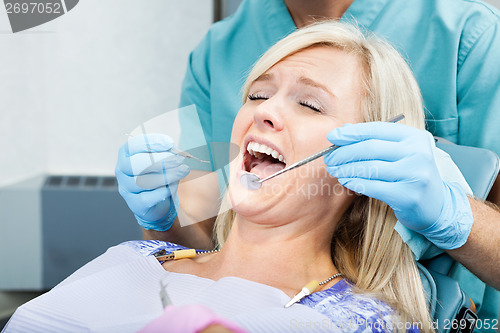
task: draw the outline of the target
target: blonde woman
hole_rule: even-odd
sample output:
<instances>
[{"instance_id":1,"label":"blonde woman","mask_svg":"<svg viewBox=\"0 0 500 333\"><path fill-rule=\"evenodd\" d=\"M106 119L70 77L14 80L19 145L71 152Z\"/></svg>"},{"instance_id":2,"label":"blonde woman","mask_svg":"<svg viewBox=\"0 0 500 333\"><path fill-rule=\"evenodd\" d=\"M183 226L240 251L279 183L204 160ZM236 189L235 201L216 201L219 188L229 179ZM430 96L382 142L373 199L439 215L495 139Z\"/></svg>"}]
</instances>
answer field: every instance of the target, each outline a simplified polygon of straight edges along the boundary
<instances>
[{"instance_id":1,"label":"blonde woman","mask_svg":"<svg viewBox=\"0 0 500 333\"><path fill-rule=\"evenodd\" d=\"M249 192L238 182L244 172L256 173L261 179L279 170L280 166L259 159L247 151L232 163L229 196L233 209L218 217L216 224L217 243L225 251L235 253L232 248L252 248L249 252L256 263L270 263L255 275L265 276L281 263L299 268L292 274L304 283L313 269L307 258L314 258L314 266L342 272L344 279L353 285L353 295L368 294L391 305L394 313L402 316L395 321L420 323L423 331L431 331L424 293L411 251L394 229L396 217L388 205L375 199L343 193L335 178L329 178L329 186L325 186L325 165L320 159L304 167L305 171L288 172L263 184L259 191ZM406 117L404 124L424 130L424 116L419 89L406 63L394 49L377 38L367 37L351 26L333 22L314 25L298 31L276 44L256 63L244 87L244 104L236 117L231 140L245 149L251 141L278 148L283 154L285 164L289 165L328 146L326 135L331 129L351 123L388 120L404 110ZM302 302L327 313L341 312L337 319L351 316L345 312L346 304L336 308L335 301L352 294L349 288L337 291L341 296L333 296L332 307L325 306L328 297L313 294ZM274 263L264 259L270 249L281 254ZM375 306L375 317L384 317L383 306ZM359 309L363 308L364 297L359 296ZM417 135L429 137L425 132L414 130ZM298 257L302 257L303 265L294 264ZM312 195L313 190L322 189L318 195ZM329 275L325 271L311 275ZM403 131L413 131L406 126L402 126ZM246 218L254 223L247 226ZM242 253L233 257L236 262ZM381 126L399 126L394 123ZM288 224L283 221L295 221Z\"/></svg>"},{"instance_id":2,"label":"blonde woman","mask_svg":"<svg viewBox=\"0 0 500 333\"><path fill-rule=\"evenodd\" d=\"M433 332L424 292L412 252L395 230L396 216L386 203L354 193L348 189L347 178L340 177L345 186L329 174L337 172L331 162L333 155L324 158L328 166L320 159L266 182L256 191L249 191L239 179L248 172L264 177L330 145L327 136L332 137L332 130L350 123L385 121L405 110L404 124L383 124L393 131L403 131L421 144L417 147L409 145L410 155L424 159L432 165L432 145L424 130L423 110L418 87L407 64L391 46L373 37L366 37L354 27L335 22L327 22L299 30L278 43L261 58L249 75L244 92L244 103L233 126L232 141L241 147L238 157L232 162L229 189L224 203L232 208L220 215L216 224L218 251L190 258L164 262L161 266L153 256L143 256L163 250L170 252L183 248L174 244L156 241L129 242L116 246L75 273L53 290L19 308L7 327L7 332L21 331L34 321L43 321L43 329L69 331L85 326L84 320L92 320L91 330L117 328L121 331L134 331L158 316L166 332L174 331L172 327L188 319L181 312L165 311L162 318L158 295L158 280L164 280L173 305L201 304L251 332L328 331L412 331ZM313 279L322 282L314 292L285 308L285 304ZM364 188L352 188L361 194ZM431 167L427 172L438 172Z\"/></svg>"}]
</instances>

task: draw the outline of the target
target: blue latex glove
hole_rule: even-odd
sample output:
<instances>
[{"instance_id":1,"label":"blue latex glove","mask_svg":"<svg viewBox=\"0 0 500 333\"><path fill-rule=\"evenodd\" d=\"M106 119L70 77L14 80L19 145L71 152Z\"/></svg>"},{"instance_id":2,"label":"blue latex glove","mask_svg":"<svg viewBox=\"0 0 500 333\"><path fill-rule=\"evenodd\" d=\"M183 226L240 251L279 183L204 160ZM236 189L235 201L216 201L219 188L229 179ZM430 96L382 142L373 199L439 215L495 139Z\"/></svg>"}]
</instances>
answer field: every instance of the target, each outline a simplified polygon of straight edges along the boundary
<instances>
[{"instance_id":1,"label":"blue latex glove","mask_svg":"<svg viewBox=\"0 0 500 333\"><path fill-rule=\"evenodd\" d=\"M131 138L120 148L115 173L119 187L119 192L135 216L139 224L146 229L152 229L160 231L168 230L172 225L177 215L178 198L176 194L179 181L189 173L189 167L183 163L184 157L171 153L174 143L170 137L160 134L148 134Z\"/></svg>"},{"instance_id":2,"label":"blue latex glove","mask_svg":"<svg viewBox=\"0 0 500 333\"><path fill-rule=\"evenodd\" d=\"M433 156L434 141L430 133L400 124L381 122L369 122L371 123L348 124L333 130L327 136L329 141L341 147L324 157L327 167L327 171L348 189L385 202L392 208L399 221L407 227L420 233L442 249L455 249L465 244L473 222L472 213L468 199L462 188L458 184L444 182L441 178Z\"/></svg>"}]
</instances>

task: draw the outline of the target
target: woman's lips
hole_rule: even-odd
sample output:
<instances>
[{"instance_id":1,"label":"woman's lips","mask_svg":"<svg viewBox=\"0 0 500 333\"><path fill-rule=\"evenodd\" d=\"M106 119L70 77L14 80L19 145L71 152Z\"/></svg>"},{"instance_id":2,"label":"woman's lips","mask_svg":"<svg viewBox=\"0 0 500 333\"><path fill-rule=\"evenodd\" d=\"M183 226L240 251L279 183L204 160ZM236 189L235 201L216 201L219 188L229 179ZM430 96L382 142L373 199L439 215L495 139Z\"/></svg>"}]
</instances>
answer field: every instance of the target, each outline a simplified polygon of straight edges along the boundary
<instances>
[{"instance_id":1,"label":"woman's lips","mask_svg":"<svg viewBox=\"0 0 500 333\"><path fill-rule=\"evenodd\" d=\"M286 167L284 155L280 148L269 140L251 135L247 135L241 148L242 158L241 166L238 178L240 178L242 174L249 172L254 174L263 179L281 170ZM277 152L280 156L276 158L271 155L266 155L270 152L262 148L254 150L251 149L256 147L248 144L253 142L267 147ZM283 162L279 162L280 158Z\"/></svg>"}]
</instances>

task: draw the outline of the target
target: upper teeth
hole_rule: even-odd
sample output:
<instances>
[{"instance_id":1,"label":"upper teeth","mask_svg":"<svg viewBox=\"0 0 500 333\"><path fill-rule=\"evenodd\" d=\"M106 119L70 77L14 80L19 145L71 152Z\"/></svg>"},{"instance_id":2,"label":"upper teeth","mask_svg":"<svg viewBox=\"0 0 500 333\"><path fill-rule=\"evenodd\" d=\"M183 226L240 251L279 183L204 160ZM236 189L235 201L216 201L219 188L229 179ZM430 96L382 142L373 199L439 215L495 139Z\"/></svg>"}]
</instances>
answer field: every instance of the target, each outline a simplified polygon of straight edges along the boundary
<instances>
[{"instance_id":1,"label":"upper teeth","mask_svg":"<svg viewBox=\"0 0 500 333\"><path fill-rule=\"evenodd\" d=\"M277 159L281 162L284 162L284 157L275 150L263 144L260 144L256 142L249 142L248 146L247 147L247 151L252 155L260 159L264 158L264 154L269 155L276 159Z\"/></svg>"}]
</instances>

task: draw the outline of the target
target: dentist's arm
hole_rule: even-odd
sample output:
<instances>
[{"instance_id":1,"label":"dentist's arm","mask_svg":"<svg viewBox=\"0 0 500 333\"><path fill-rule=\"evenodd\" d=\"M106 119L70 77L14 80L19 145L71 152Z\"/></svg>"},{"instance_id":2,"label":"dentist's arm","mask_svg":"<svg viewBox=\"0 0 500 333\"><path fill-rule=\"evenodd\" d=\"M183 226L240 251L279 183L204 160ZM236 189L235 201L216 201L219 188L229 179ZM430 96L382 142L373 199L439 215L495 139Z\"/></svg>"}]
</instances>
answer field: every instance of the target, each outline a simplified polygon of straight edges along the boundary
<instances>
[{"instance_id":1,"label":"dentist's arm","mask_svg":"<svg viewBox=\"0 0 500 333\"><path fill-rule=\"evenodd\" d=\"M205 216L200 211L204 210L212 202L206 201L208 181L202 178L198 178L196 182L186 181L179 185L180 180L185 178L190 171L188 166L183 163L184 157L174 154L171 150L174 146L172 139L166 135L156 134L149 134L132 138L120 148L118 159L115 171L120 193L133 213L139 225L144 228L144 238L166 240L186 246L190 246L198 248L211 248L211 232L207 232L210 222L202 223L194 223L201 221L200 217ZM183 196L187 205L179 205L179 198L177 192ZM200 175L193 174L192 173L192 178Z\"/></svg>"},{"instance_id":2,"label":"dentist's arm","mask_svg":"<svg viewBox=\"0 0 500 333\"><path fill-rule=\"evenodd\" d=\"M188 176L181 181L174 184L172 193L164 190L161 179L157 181L158 191L154 194L149 195L146 189L137 189L131 181L131 177L142 176L138 174L125 174L119 170L129 163L127 156L120 154L116 173L120 192L135 215L139 223L143 228L143 239L152 239L168 241L194 248L203 249L212 249L212 230L220 198L218 182L216 174L198 170L191 170ZM198 133L200 123L203 128L203 140L194 140L200 145L213 141L210 87L210 73L209 60L211 40L211 34L210 31L190 55L185 76L183 81L180 102L180 107L195 105L198 117L192 117L183 112L179 112L179 119L182 131L180 141L192 143L192 133ZM170 205L170 198L175 198L180 203L178 212L164 223L158 223L165 215ZM144 202L152 207L152 211L143 216ZM169 175L170 170L164 170L164 176ZM140 218L148 222L142 224ZM166 149L160 147L159 152ZM156 209L157 213L153 214Z\"/></svg>"},{"instance_id":3,"label":"dentist's arm","mask_svg":"<svg viewBox=\"0 0 500 333\"><path fill-rule=\"evenodd\" d=\"M486 201L484 202L469 198L474 220L467 242L461 247L456 249L447 251L454 259L461 263L482 280L495 288L500 290L500 209L495 205Z\"/></svg>"},{"instance_id":4,"label":"dentist's arm","mask_svg":"<svg viewBox=\"0 0 500 333\"><path fill-rule=\"evenodd\" d=\"M348 124L329 133L328 138L332 143L342 147L324 157L328 172L339 180L342 185L352 190L385 202L393 209L398 220L407 227L420 233L440 248L447 250L454 257L486 282L496 287L500 286L500 267L498 261L500 230L500 213L482 203L467 197L459 185L443 181L440 176L432 153L433 141L429 133L400 124L376 122L374 123ZM481 255L481 259L476 258Z\"/></svg>"},{"instance_id":5,"label":"dentist's arm","mask_svg":"<svg viewBox=\"0 0 500 333\"><path fill-rule=\"evenodd\" d=\"M144 239L162 240L172 242L183 245L187 247L201 249L213 249L212 233L216 215L220 197L218 183L217 174L213 172L208 172L197 170L191 170L190 174L180 182L177 193L180 201L179 217L176 218L170 229L163 231L159 231L152 229L143 229L143 235Z\"/></svg>"},{"instance_id":6,"label":"dentist's arm","mask_svg":"<svg viewBox=\"0 0 500 333\"><path fill-rule=\"evenodd\" d=\"M158 231L151 229L142 228L143 232L143 238L146 240L159 240L166 241L182 245L190 248L194 248L202 250L212 250L214 246L211 235L215 219L203 221L195 224L182 227L177 218L170 230L162 231Z\"/></svg>"},{"instance_id":7,"label":"dentist's arm","mask_svg":"<svg viewBox=\"0 0 500 333\"><path fill-rule=\"evenodd\" d=\"M218 182L216 173L193 169L187 177L180 182L178 192L180 203L178 218L174 221L170 229L161 231L150 229L143 229L143 239L154 239L168 241L183 245L191 248L204 249L213 249L212 232L220 196ZM210 87L210 70L208 58L210 54L211 32L209 31L205 37L189 56L186 73L183 81L180 102L181 107L192 105L196 107L197 117L188 116L184 113L179 113L179 120L182 128L180 142L190 142L192 133L198 133L200 124L202 125L204 138L196 144L202 145L213 140ZM196 182L189 179L196 179Z\"/></svg>"}]
</instances>

